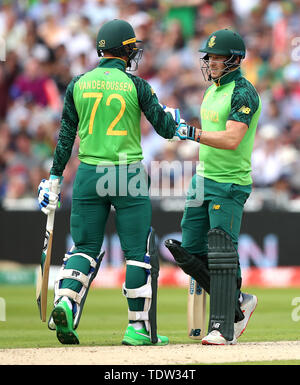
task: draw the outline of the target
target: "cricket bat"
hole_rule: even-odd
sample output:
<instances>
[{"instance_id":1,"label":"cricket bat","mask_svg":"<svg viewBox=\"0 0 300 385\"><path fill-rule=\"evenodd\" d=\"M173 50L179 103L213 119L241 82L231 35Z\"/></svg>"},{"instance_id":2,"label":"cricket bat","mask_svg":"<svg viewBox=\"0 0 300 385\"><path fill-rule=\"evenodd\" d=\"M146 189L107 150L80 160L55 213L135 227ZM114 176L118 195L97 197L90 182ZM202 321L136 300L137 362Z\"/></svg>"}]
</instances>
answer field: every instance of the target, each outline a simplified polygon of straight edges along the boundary
<instances>
[{"instance_id":1,"label":"cricket bat","mask_svg":"<svg viewBox=\"0 0 300 385\"><path fill-rule=\"evenodd\" d=\"M188 325L188 336L193 339L200 340L205 336L206 330L206 293L202 287L190 276L189 282L188 295L188 307L187 311Z\"/></svg>"},{"instance_id":2,"label":"cricket bat","mask_svg":"<svg viewBox=\"0 0 300 385\"><path fill-rule=\"evenodd\" d=\"M42 322L46 322L47 308L47 299L48 289L49 273L51 262L51 257L53 234L54 223L55 213L55 209L49 213L47 217L46 230L41 258L41 262L36 285L36 299ZM59 179L53 181L52 189L53 193L58 191L58 187Z\"/></svg>"}]
</instances>

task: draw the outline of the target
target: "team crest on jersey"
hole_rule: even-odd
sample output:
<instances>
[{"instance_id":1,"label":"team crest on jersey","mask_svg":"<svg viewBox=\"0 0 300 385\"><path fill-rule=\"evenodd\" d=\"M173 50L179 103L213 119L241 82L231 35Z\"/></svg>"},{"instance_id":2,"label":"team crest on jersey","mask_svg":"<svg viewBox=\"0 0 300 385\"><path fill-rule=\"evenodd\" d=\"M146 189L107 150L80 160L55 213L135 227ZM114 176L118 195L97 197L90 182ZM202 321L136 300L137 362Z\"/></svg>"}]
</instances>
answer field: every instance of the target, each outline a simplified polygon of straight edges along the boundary
<instances>
[{"instance_id":1,"label":"team crest on jersey","mask_svg":"<svg viewBox=\"0 0 300 385\"><path fill-rule=\"evenodd\" d=\"M209 48L212 48L216 43L215 44L216 36L215 35L211 37L208 43Z\"/></svg>"},{"instance_id":2,"label":"team crest on jersey","mask_svg":"<svg viewBox=\"0 0 300 385\"><path fill-rule=\"evenodd\" d=\"M111 73L109 71L105 71L104 74L104 75L108 75L107 76Z\"/></svg>"}]
</instances>

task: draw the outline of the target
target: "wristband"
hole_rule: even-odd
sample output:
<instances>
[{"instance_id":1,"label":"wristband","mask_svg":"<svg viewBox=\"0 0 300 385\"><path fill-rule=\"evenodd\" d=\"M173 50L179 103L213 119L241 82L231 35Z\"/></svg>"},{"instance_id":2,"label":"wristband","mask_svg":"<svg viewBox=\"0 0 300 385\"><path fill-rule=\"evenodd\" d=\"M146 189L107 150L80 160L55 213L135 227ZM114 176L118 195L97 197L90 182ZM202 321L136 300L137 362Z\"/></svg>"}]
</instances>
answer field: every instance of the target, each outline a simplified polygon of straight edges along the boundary
<instances>
[{"instance_id":1,"label":"wristband","mask_svg":"<svg viewBox=\"0 0 300 385\"><path fill-rule=\"evenodd\" d=\"M195 136L195 141L199 143L200 143L200 139L202 134L202 129L198 129L198 134L196 138Z\"/></svg>"}]
</instances>

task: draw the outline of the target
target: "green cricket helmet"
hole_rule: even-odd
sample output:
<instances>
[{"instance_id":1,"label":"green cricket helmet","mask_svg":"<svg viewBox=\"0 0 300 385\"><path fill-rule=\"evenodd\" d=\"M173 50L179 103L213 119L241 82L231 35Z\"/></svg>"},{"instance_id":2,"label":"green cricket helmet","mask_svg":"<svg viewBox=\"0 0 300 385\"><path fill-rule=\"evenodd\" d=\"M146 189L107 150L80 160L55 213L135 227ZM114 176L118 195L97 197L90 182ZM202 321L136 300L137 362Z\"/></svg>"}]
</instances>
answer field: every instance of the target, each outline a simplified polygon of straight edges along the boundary
<instances>
[{"instance_id":1,"label":"green cricket helmet","mask_svg":"<svg viewBox=\"0 0 300 385\"><path fill-rule=\"evenodd\" d=\"M129 23L124 20L115 19L110 21L103 24L98 33L97 38L97 52L99 57L103 56L104 52L108 52L114 56L119 57L127 57L127 67L131 67L131 61L134 61L136 65L136 70L139 61L141 60L143 50L136 47L136 43L142 43L142 41L136 39L136 36L133 27Z\"/></svg>"},{"instance_id":2,"label":"green cricket helmet","mask_svg":"<svg viewBox=\"0 0 300 385\"><path fill-rule=\"evenodd\" d=\"M245 44L241 36L236 32L232 31L228 29L223 29L215 32L210 35L205 44L205 47L198 51L207 54L212 54L226 56L230 56L235 55L244 58L246 53L246 49Z\"/></svg>"},{"instance_id":3,"label":"green cricket helmet","mask_svg":"<svg viewBox=\"0 0 300 385\"><path fill-rule=\"evenodd\" d=\"M204 47L198 50L202 53L201 61L202 59L204 64L201 70L205 70L208 75L208 80L212 80L209 74L208 61L209 55L216 55L225 56L227 59L223 61L225 65L224 73L222 76L236 67L239 67L240 65L236 65L236 58L240 58L239 63L245 58L246 53L246 49L245 44L241 36L237 32L227 29L223 29L215 32L211 34L205 43Z\"/></svg>"}]
</instances>

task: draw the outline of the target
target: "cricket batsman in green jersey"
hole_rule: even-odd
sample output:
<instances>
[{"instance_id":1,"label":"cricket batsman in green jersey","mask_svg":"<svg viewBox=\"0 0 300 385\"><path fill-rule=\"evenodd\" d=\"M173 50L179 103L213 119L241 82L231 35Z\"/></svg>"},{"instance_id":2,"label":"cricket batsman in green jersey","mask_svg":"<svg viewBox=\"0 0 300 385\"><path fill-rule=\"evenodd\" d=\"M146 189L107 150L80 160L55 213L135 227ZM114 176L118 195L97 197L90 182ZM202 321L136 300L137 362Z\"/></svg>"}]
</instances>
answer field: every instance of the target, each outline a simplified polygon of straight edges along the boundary
<instances>
[{"instance_id":1,"label":"cricket batsman in green jersey","mask_svg":"<svg viewBox=\"0 0 300 385\"><path fill-rule=\"evenodd\" d=\"M100 28L97 39L97 52L101 59L98 67L84 74L75 77L67 87L61 121L61 127L49 179L41 182L39 190L39 199L41 210L47 214L56 208L58 196L51 191L51 182L58 178L62 182L63 171L70 157L77 131L80 141L78 157L80 161L73 187L71 218L71 235L75 245L66 255L55 285L54 307L48 323L49 328L55 330L59 341L64 344L79 344L79 338L76 330L90 285L96 275L103 257L101 251L107 219L113 205L116 213L116 226L126 261L126 277L123 287L123 293L128 302L128 315L129 323L122 342L126 345L168 345L168 337L157 335L156 314L157 280L159 266L154 231L151 227L151 205L148 193L148 178L141 162L142 158L140 119L143 112L158 134L166 139L175 136L176 126L180 122L179 111L161 106L154 91L145 80L126 72L127 68L136 68L143 50L136 47L137 40L133 28L125 21L116 19L106 23Z\"/></svg>"},{"instance_id":2,"label":"cricket batsman in green jersey","mask_svg":"<svg viewBox=\"0 0 300 385\"><path fill-rule=\"evenodd\" d=\"M244 331L257 303L255 295L245 294L240 291L242 281L238 253L238 241L244 205L251 191L251 157L256 129L261 110L261 101L253 85L241 75L240 64L246 53L244 41L239 34L226 28L212 33L207 40L204 48L200 49L202 55L202 74L213 84L205 91L200 113L201 129L192 127L183 122L177 128L176 135L182 140L190 139L199 142L199 162L196 174L192 179L181 224L182 230L182 243L175 240L167 240L165 244L171 252L180 267L197 281L210 295L210 316L207 335L202 340L203 345L219 345L236 344L238 338Z\"/></svg>"}]
</instances>

